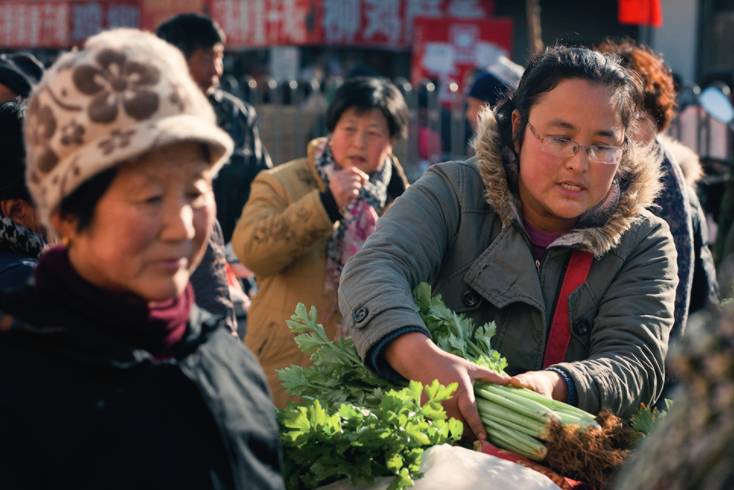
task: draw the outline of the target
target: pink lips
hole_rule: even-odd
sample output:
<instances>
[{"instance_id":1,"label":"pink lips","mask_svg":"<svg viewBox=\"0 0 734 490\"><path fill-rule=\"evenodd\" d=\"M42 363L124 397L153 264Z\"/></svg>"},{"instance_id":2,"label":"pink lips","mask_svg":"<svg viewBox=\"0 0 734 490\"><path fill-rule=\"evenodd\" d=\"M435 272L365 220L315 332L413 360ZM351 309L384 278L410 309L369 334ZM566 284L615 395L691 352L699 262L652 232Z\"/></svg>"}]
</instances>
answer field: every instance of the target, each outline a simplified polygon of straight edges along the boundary
<instances>
[{"instance_id":1,"label":"pink lips","mask_svg":"<svg viewBox=\"0 0 734 490\"><path fill-rule=\"evenodd\" d=\"M584 186L576 182L570 181L562 181L557 184L560 188L563 193L571 195L578 195L587 189Z\"/></svg>"},{"instance_id":2,"label":"pink lips","mask_svg":"<svg viewBox=\"0 0 734 490\"><path fill-rule=\"evenodd\" d=\"M182 268L186 267L188 260L185 258L171 258L169 259L165 259L154 261L153 265L167 271L171 272L175 272Z\"/></svg>"}]
</instances>

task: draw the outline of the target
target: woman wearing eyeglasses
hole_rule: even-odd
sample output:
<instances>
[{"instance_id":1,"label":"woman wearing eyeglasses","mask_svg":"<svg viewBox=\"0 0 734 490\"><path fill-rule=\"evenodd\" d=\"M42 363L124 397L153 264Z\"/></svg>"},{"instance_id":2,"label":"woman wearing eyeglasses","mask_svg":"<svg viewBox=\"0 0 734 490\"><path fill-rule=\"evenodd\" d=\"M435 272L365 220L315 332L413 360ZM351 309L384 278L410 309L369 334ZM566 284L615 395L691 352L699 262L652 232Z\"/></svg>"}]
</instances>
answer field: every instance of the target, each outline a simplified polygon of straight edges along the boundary
<instances>
[{"instance_id":1,"label":"woman wearing eyeglasses","mask_svg":"<svg viewBox=\"0 0 734 490\"><path fill-rule=\"evenodd\" d=\"M498 330L492 345L509 360L508 374L540 393L596 413L605 408L627 416L642 404L656 401L662 387L668 338L673 319L676 276L675 249L666 223L646 211L659 189L657 155L628 138L640 95L640 84L610 56L580 48L555 47L531 61L515 93L493 112L486 110L480 115L475 159L435 165L393 205L365 246L345 267L339 292L340 307L359 352L369 366L382 376L459 383L458 392L447 407L451 415L462 417L477 438L486 437L474 404L472 382L479 379L504 384L509 379L437 349L413 305L411 290L422 281L429 281L450 307L480 322L495 321Z\"/></svg>"}]
</instances>

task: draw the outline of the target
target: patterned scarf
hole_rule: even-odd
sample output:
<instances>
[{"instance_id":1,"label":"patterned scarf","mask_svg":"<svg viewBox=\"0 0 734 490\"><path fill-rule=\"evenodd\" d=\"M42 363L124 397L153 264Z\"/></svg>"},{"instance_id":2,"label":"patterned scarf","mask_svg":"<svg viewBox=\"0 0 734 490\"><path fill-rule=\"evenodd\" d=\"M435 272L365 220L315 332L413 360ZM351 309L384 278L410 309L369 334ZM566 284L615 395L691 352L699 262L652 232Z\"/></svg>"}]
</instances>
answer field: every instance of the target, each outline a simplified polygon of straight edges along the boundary
<instances>
[{"instance_id":1,"label":"patterned scarf","mask_svg":"<svg viewBox=\"0 0 734 490\"><path fill-rule=\"evenodd\" d=\"M46 245L45 241L40 235L4 216L0 216L0 247L4 248L21 255L34 258L38 258Z\"/></svg>"},{"instance_id":2,"label":"patterned scarf","mask_svg":"<svg viewBox=\"0 0 734 490\"><path fill-rule=\"evenodd\" d=\"M338 228L334 232L327 244L327 250L326 291L337 291L342 269L347 260L361 249L366 240L375 229L378 217L384 209L387 199L387 188L392 176L393 168L392 157L387 157L381 168L369 175L369 179L360 190L358 195L346 208L342 213ZM342 168L333 160L329 140L325 139L316 149L315 157L319 174L327 188L329 184L328 171Z\"/></svg>"}]
</instances>

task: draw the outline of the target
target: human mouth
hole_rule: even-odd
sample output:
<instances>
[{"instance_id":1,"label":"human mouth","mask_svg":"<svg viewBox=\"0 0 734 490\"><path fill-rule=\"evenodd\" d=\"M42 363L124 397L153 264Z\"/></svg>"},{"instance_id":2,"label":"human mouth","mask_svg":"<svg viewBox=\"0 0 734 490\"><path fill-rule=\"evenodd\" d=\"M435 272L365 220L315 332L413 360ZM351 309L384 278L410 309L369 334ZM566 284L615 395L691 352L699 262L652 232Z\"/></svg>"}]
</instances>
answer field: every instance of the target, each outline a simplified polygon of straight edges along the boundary
<instances>
[{"instance_id":1,"label":"human mouth","mask_svg":"<svg viewBox=\"0 0 734 490\"><path fill-rule=\"evenodd\" d=\"M173 257L174 258L167 258L154 261L153 264L154 266L170 272L176 272L182 268L186 268L188 263L188 259L184 257L177 258Z\"/></svg>"},{"instance_id":2,"label":"human mouth","mask_svg":"<svg viewBox=\"0 0 734 490\"><path fill-rule=\"evenodd\" d=\"M565 191L572 193L579 193L586 189L581 185L577 183L571 182L560 182L559 184L561 188Z\"/></svg>"},{"instance_id":3,"label":"human mouth","mask_svg":"<svg viewBox=\"0 0 734 490\"><path fill-rule=\"evenodd\" d=\"M350 156L348 158L353 165L360 165L366 162L366 158L359 156Z\"/></svg>"}]
</instances>

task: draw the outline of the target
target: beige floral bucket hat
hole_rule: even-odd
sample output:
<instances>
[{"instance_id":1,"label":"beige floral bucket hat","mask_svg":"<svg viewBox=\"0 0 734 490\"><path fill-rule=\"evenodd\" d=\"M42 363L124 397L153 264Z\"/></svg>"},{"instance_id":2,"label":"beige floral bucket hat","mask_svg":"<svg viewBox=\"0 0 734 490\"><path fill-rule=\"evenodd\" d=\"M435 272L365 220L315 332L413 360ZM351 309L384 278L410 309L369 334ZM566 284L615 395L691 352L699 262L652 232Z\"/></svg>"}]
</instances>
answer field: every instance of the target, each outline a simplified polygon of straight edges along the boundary
<instances>
[{"instance_id":1,"label":"beige floral bucket hat","mask_svg":"<svg viewBox=\"0 0 734 490\"><path fill-rule=\"evenodd\" d=\"M132 29L116 29L99 34L89 39L81 50L66 53L49 69L31 96L27 110L24 129L27 152L27 183L41 217L45 223L61 201L91 177L109 168L164 146L183 141L198 141L208 146L210 163L216 171L231 153L233 144L229 136L217 126L213 111L204 95L191 79L184 58L178 49L149 33Z\"/></svg>"}]
</instances>

